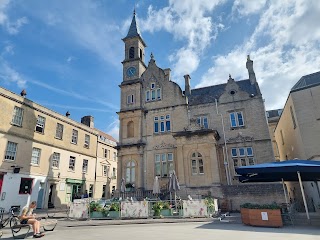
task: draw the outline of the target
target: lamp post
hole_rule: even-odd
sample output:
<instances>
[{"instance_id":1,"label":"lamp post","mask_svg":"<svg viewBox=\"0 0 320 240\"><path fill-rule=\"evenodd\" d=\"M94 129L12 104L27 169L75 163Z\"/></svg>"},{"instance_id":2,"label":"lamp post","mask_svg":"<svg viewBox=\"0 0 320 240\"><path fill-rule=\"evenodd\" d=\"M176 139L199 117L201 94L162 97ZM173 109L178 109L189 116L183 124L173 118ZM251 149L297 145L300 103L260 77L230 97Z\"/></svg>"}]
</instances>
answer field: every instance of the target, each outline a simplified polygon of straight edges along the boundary
<instances>
[{"instance_id":1,"label":"lamp post","mask_svg":"<svg viewBox=\"0 0 320 240\"><path fill-rule=\"evenodd\" d=\"M230 173L228 157L228 154L226 140L225 130L224 123L223 115L218 111L218 106L217 99L215 99L216 108L217 116L218 114L221 118L222 127L223 133L224 144L223 151L224 163L227 180L227 184L229 185L233 185L232 184Z\"/></svg>"}]
</instances>

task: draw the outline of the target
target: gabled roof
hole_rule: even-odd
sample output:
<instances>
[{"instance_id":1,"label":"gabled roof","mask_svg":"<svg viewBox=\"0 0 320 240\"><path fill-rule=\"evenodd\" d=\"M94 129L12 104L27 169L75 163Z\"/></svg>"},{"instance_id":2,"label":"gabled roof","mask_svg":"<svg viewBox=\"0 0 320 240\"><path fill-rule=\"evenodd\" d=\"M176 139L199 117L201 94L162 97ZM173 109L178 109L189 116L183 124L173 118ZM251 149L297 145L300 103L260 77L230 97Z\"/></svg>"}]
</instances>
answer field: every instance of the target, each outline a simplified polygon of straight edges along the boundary
<instances>
[{"instance_id":1,"label":"gabled roof","mask_svg":"<svg viewBox=\"0 0 320 240\"><path fill-rule=\"evenodd\" d=\"M136 14L134 10L132 21L127 35L124 39L128 38L137 37L137 36L141 37L141 34L138 26L136 20Z\"/></svg>"},{"instance_id":2,"label":"gabled roof","mask_svg":"<svg viewBox=\"0 0 320 240\"><path fill-rule=\"evenodd\" d=\"M226 82L225 84L221 84L202 88L194 89L191 90L191 94L189 98L189 103L190 105L194 105L210 103L214 103L216 98L217 99L225 92L225 88L227 84ZM236 82L241 90L246 92L251 95L252 94L257 95L258 93L256 88L254 84L253 86L248 78L245 80L236 81Z\"/></svg>"},{"instance_id":3,"label":"gabled roof","mask_svg":"<svg viewBox=\"0 0 320 240\"><path fill-rule=\"evenodd\" d=\"M303 89L312 87L318 85L320 85L320 70L319 72L311 73L313 74L306 75L300 78L300 80L292 87L291 92L298 91Z\"/></svg>"}]
</instances>

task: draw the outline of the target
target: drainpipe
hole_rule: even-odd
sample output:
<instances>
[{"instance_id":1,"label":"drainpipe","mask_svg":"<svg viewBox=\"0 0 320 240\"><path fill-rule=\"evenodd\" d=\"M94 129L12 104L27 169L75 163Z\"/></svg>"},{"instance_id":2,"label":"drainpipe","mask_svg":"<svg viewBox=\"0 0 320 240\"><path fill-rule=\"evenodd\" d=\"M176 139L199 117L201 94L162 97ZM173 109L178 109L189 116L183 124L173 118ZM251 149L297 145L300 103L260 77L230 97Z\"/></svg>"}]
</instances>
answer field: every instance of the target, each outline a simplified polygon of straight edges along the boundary
<instances>
[{"instance_id":1,"label":"drainpipe","mask_svg":"<svg viewBox=\"0 0 320 240\"><path fill-rule=\"evenodd\" d=\"M219 114L218 108L217 99L215 99L216 108L216 112L221 118L222 127L223 131L224 144L223 151L224 163L227 180L227 184L230 185L232 185L232 183L231 179L229 166L228 161L228 154L227 149L226 138L224 124L223 116L220 112Z\"/></svg>"},{"instance_id":2,"label":"drainpipe","mask_svg":"<svg viewBox=\"0 0 320 240\"><path fill-rule=\"evenodd\" d=\"M95 169L94 184L93 194L92 192L93 196L91 197L94 198L96 190L97 176L97 171L98 155L98 151L99 141L98 143L99 139L99 135L97 135L97 139L96 152L96 158ZM89 187L90 189L90 186Z\"/></svg>"}]
</instances>

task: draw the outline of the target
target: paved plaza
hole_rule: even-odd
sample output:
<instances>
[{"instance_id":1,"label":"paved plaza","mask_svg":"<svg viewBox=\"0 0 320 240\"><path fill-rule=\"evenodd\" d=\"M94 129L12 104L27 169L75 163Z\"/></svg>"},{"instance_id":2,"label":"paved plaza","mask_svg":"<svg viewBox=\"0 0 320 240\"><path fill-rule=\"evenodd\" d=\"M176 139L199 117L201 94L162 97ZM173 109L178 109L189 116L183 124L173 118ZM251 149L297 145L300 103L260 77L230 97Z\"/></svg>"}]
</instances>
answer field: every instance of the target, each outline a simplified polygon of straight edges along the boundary
<instances>
[{"instance_id":1,"label":"paved plaza","mask_svg":"<svg viewBox=\"0 0 320 240\"><path fill-rule=\"evenodd\" d=\"M120 240L139 240L144 239L161 240L165 239L184 240L202 240L215 239L232 240L236 239L245 240L282 240L286 239L295 240L313 240L320 239L320 229L315 227L306 226L277 228L265 228L245 226L241 224L223 223L201 222L169 223L141 224L113 225L90 226L90 222L87 222L87 226L80 225L80 226L75 225L72 227L62 224L53 232L49 232L42 239L52 240L65 239L65 240L69 239L86 240L90 239L101 240L109 239ZM12 239L7 229L1 239Z\"/></svg>"}]
</instances>

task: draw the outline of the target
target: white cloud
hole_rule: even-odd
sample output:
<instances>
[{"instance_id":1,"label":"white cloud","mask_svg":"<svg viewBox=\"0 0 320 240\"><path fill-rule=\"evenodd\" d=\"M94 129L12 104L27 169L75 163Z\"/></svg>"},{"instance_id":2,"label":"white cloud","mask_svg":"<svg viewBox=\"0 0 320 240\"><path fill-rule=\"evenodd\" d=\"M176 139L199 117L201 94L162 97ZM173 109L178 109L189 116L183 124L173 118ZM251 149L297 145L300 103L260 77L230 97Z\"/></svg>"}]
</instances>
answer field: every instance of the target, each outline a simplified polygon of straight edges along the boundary
<instances>
[{"instance_id":1,"label":"white cloud","mask_svg":"<svg viewBox=\"0 0 320 240\"><path fill-rule=\"evenodd\" d=\"M260 14L259 22L249 40L236 47L229 54L216 56L213 60L213 66L203 76L200 83L195 87L201 87L219 83L225 83L229 72L238 80L248 78L247 71L245 67L246 56L249 52L254 62L254 67L259 84L268 109L283 107L286 98L293 85L299 80L301 76L315 72L320 70L320 31L316 23L320 22L320 7L317 0L311 0L307 3L302 0L291 1L287 0L285 1L278 1L270 3L265 11Z\"/></svg>"},{"instance_id":2,"label":"white cloud","mask_svg":"<svg viewBox=\"0 0 320 240\"><path fill-rule=\"evenodd\" d=\"M4 28L8 33L13 35L19 33L20 28L24 25L28 23L28 19L25 17L18 18L17 20L11 20L8 15L8 11L11 1L12 0L1 0L0 3L0 26L2 25Z\"/></svg>"},{"instance_id":3,"label":"white cloud","mask_svg":"<svg viewBox=\"0 0 320 240\"><path fill-rule=\"evenodd\" d=\"M173 74L173 78L181 79L183 75L188 73L190 74L197 69L204 49L210 45L211 40L217 36L218 31L224 27L221 23L215 24L212 19L211 14L215 7L224 2L224 0L205 0L201 1L189 0L169 0L169 5L161 9L157 10L151 5L148 9L148 15L146 19L142 20L142 24L140 25L143 31L148 31L153 32L163 30L172 33L175 39L186 43L178 50L169 56L169 60L174 63Z\"/></svg>"},{"instance_id":4,"label":"white cloud","mask_svg":"<svg viewBox=\"0 0 320 240\"><path fill-rule=\"evenodd\" d=\"M114 117L112 122L107 126L107 130L106 132L118 141L119 137L119 121L118 119Z\"/></svg>"},{"instance_id":5,"label":"white cloud","mask_svg":"<svg viewBox=\"0 0 320 240\"><path fill-rule=\"evenodd\" d=\"M236 11L241 15L247 15L255 13L259 13L259 12L266 4L267 0L235 0L235 1L232 8L233 12Z\"/></svg>"},{"instance_id":6,"label":"white cloud","mask_svg":"<svg viewBox=\"0 0 320 240\"><path fill-rule=\"evenodd\" d=\"M12 82L17 84L19 88L25 88L26 84L26 81L24 77L16 71L1 57L0 58L0 80L1 80L5 81L3 82L7 84L13 83Z\"/></svg>"}]
</instances>

